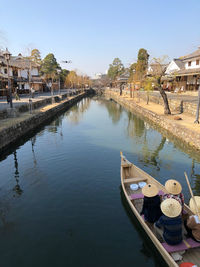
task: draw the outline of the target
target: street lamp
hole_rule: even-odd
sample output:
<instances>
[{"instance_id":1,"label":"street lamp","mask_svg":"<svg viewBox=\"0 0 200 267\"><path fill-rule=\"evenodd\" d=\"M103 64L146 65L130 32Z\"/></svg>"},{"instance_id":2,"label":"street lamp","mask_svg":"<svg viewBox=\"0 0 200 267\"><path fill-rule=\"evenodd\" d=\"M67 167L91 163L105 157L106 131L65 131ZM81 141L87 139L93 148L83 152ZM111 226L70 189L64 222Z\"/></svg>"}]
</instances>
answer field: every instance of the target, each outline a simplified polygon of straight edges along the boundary
<instances>
[{"instance_id":1,"label":"street lamp","mask_svg":"<svg viewBox=\"0 0 200 267\"><path fill-rule=\"evenodd\" d=\"M12 93L10 84L9 73L9 62L11 57L11 53L9 52L7 48L6 49L3 53L5 60L7 64L7 69L8 83L8 87L10 102L10 108L13 108L12 99Z\"/></svg>"},{"instance_id":2,"label":"street lamp","mask_svg":"<svg viewBox=\"0 0 200 267\"><path fill-rule=\"evenodd\" d=\"M57 71L59 78L59 96L61 94L60 89L61 89L60 86L60 77L61 69L57 69Z\"/></svg>"}]
</instances>

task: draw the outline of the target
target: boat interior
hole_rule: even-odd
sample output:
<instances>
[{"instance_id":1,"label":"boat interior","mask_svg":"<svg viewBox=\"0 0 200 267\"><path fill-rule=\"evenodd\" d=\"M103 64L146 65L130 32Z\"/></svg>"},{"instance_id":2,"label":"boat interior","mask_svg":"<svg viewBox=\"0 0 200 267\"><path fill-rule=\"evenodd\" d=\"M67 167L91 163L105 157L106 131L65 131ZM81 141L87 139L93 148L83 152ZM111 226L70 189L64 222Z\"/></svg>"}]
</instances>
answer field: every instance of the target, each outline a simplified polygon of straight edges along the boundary
<instances>
[{"instance_id":1,"label":"boat interior","mask_svg":"<svg viewBox=\"0 0 200 267\"><path fill-rule=\"evenodd\" d=\"M138 189L134 188L134 190L130 189L132 184L138 184L142 182L156 184L159 189L159 194L160 196L167 193L165 187L152 177L146 173L124 158L122 157L121 167L121 172L122 180L126 193L132 204L136 209L139 214L143 219L144 222L155 236L153 224L144 221L144 218L140 214L143 204L143 197L142 190L138 185ZM180 256L183 250L182 259L175 262L178 264L185 262L191 262L200 267L200 243L196 242L192 238L187 238L186 234L187 234L183 224L183 240L180 245L172 246L168 245L164 240L158 240L162 245L168 253L180 253ZM192 212L186 204L184 208L183 221L189 216Z\"/></svg>"}]
</instances>

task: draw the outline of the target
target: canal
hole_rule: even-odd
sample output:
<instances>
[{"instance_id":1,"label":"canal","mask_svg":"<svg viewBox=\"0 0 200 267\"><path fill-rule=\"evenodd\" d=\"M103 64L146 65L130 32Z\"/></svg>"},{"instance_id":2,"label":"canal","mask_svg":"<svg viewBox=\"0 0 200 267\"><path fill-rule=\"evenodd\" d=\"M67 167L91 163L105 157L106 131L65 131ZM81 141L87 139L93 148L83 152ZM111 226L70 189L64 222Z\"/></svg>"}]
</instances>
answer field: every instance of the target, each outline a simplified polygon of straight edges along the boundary
<instances>
[{"instance_id":1,"label":"canal","mask_svg":"<svg viewBox=\"0 0 200 267\"><path fill-rule=\"evenodd\" d=\"M168 138L162 135L138 117L123 109L120 105L102 98L86 98L31 135L29 139L23 140L0 157L0 244L1 266L6 267L33 267L96 266L157 266L165 266L158 254L131 213L122 193L120 185L120 150L131 161L163 183L171 177L181 181L186 201L189 199L189 195L183 172L188 172L194 192L200 195L200 166L198 157L188 154L171 143Z\"/></svg>"}]
</instances>

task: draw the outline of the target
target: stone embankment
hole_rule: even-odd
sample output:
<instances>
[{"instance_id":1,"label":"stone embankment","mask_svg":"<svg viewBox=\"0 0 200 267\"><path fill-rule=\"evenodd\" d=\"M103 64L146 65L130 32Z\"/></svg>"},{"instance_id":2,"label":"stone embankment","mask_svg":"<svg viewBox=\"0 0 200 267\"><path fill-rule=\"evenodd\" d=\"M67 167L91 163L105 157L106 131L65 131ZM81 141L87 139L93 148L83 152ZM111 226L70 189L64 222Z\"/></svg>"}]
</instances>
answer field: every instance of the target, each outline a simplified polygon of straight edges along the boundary
<instances>
[{"instance_id":1,"label":"stone embankment","mask_svg":"<svg viewBox=\"0 0 200 267\"><path fill-rule=\"evenodd\" d=\"M44 107L39 109L34 110L31 115L29 112L22 113L19 117L15 118L10 118L5 120L1 120L0 131L0 153L4 150L9 146L39 126L40 126L60 112L61 112L72 106L74 104L93 92L92 90L87 90L87 91L80 93L77 95L66 98L66 96L62 96L62 99L55 99L55 103L51 104L51 98L45 100L46 102L37 102L35 108L42 106ZM25 105L23 111L26 111L27 107ZM46 106L43 105L46 103Z\"/></svg>"},{"instance_id":2,"label":"stone embankment","mask_svg":"<svg viewBox=\"0 0 200 267\"><path fill-rule=\"evenodd\" d=\"M145 120L152 123L157 126L157 128L161 129L161 132L169 134L177 139L179 144L181 143L186 145L190 148L194 149L198 151L200 150L200 133L199 129L195 130L190 127L186 127L182 125L181 126L181 122L174 120L173 117L165 115L158 114L147 108L143 107L137 103L133 99L126 97L120 97L119 94L110 90L105 90L105 94L106 96L120 104L128 110L140 116Z\"/></svg>"},{"instance_id":3,"label":"stone embankment","mask_svg":"<svg viewBox=\"0 0 200 267\"><path fill-rule=\"evenodd\" d=\"M39 99L39 101L37 98L31 99L30 98L31 102L27 103L29 102L24 101L25 102L19 103L17 103L16 107L14 104L14 113L17 114L27 112L30 110L30 106L32 110L34 110L40 108L40 107L48 105L52 103L52 98L54 103L59 102L65 99L69 96L74 95L71 93L65 93L59 96L57 95L55 95L51 98L52 97L47 97L43 99ZM0 110L0 120L3 119L10 117L10 109L8 104L8 108ZM79 91L78 93L80 93ZM23 98L22 100L23 101Z\"/></svg>"},{"instance_id":4,"label":"stone embankment","mask_svg":"<svg viewBox=\"0 0 200 267\"><path fill-rule=\"evenodd\" d=\"M196 115L197 103L197 96L196 99L195 99L191 97L190 96L188 100L188 97L183 95L177 95L177 93L175 97L172 96L174 95L169 93L168 95L168 99L170 110L173 112L177 112L184 113L189 115L194 116ZM160 94L158 93L159 94L152 93L150 92L148 98L149 96L149 102L161 105L163 106L163 100ZM135 96L145 101L147 101L147 93L143 91L138 91L140 92L135 92ZM130 91L122 92L127 95L130 95Z\"/></svg>"}]
</instances>

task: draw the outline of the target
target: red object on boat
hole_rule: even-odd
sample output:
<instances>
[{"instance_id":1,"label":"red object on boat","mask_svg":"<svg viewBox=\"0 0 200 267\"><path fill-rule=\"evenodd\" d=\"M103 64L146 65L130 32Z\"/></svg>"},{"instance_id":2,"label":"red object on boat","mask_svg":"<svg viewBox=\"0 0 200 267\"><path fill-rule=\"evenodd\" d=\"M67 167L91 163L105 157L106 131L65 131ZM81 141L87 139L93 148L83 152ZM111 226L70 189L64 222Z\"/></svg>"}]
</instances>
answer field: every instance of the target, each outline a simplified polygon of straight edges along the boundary
<instances>
[{"instance_id":1,"label":"red object on boat","mask_svg":"<svg viewBox=\"0 0 200 267\"><path fill-rule=\"evenodd\" d=\"M189 262L184 262L186 263L182 263L178 266L181 267L196 267L198 266L193 263Z\"/></svg>"}]
</instances>

